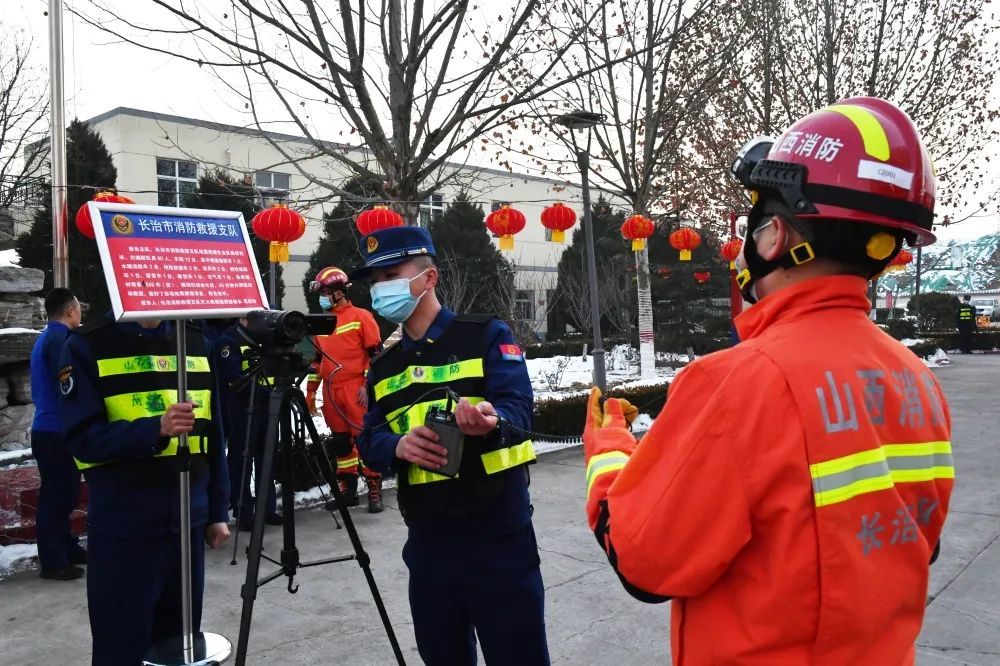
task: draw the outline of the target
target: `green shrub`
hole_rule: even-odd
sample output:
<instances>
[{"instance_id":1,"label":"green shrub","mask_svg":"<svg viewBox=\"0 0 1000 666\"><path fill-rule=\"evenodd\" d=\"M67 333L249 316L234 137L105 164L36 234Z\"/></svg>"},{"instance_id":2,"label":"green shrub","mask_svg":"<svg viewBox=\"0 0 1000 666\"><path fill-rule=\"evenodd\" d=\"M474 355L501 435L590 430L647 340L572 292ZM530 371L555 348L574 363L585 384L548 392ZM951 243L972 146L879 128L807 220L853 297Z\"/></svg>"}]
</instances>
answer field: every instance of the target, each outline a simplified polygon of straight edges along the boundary
<instances>
[{"instance_id":1,"label":"green shrub","mask_svg":"<svg viewBox=\"0 0 1000 666\"><path fill-rule=\"evenodd\" d=\"M534 431L541 434L564 437L569 436L580 436L583 430L587 409L588 394L578 394L562 398L554 398L535 402ZM608 394L612 397L626 398L643 412L655 417L661 410L665 402L669 383L652 386L633 387L622 389L611 389Z\"/></svg>"},{"instance_id":2,"label":"green shrub","mask_svg":"<svg viewBox=\"0 0 1000 666\"><path fill-rule=\"evenodd\" d=\"M927 292L912 296L907 305L908 314L914 315L918 302L920 311L918 324L921 331L934 330L951 330L955 325L958 308L961 302L955 296L938 292Z\"/></svg>"},{"instance_id":3,"label":"green shrub","mask_svg":"<svg viewBox=\"0 0 1000 666\"><path fill-rule=\"evenodd\" d=\"M891 319L886 323L885 327L888 334L898 340L909 339L913 339L918 337L916 323L911 319Z\"/></svg>"}]
</instances>

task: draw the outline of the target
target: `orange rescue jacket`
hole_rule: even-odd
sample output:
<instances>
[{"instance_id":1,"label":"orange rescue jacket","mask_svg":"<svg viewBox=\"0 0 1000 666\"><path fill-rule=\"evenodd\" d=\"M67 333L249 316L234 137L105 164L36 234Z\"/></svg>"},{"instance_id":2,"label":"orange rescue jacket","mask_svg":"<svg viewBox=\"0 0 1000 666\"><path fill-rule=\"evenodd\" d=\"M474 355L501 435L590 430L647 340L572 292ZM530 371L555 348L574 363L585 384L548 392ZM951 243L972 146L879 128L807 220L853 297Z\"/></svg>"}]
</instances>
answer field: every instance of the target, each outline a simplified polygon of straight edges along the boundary
<instances>
[{"instance_id":1,"label":"orange rescue jacket","mask_svg":"<svg viewBox=\"0 0 1000 666\"><path fill-rule=\"evenodd\" d=\"M316 342L322 351L316 355L307 387L311 391L315 391L321 381L334 385L355 380L365 375L369 366L371 354L380 347L382 337L372 313L348 303L332 311L337 320L333 335L316 337Z\"/></svg>"},{"instance_id":2,"label":"orange rescue jacket","mask_svg":"<svg viewBox=\"0 0 1000 666\"><path fill-rule=\"evenodd\" d=\"M929 569L946 515L954 479L950 439L950 414L939 384L920 359L869 321L865 280L851 276L817 278L768 296L736 319L743 343L697 360L684 369L672 384L666 406L638 445L623 425L588 430L585 436L589 522L627 589L646 601L673 597L671 639L674 664L818 664L840 666L912 664L925 607Z\"/></svg>"}]
</instances>

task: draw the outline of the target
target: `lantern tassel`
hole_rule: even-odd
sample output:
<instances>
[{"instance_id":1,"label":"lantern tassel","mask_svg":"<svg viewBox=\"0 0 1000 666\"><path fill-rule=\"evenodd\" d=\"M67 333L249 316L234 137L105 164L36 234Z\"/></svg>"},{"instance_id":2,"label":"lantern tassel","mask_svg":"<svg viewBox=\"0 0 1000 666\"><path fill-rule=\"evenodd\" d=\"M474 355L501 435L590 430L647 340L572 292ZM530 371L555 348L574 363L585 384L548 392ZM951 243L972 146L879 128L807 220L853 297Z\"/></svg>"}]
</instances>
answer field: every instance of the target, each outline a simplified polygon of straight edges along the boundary
<instances>
[{"instance_id":1,"label":"lantern tassel","mask_svg":"<svg viewBox=\"0 0 1000 666\"><path fill-rule=\"evenodd\" d=\"M690 261L692 256L691 250L680 250L680 254L679 261Z\"/></svg>"},{"instance_id":2,"label":"lantern tassel","mask_svg":"<svg viewBox=\"0 0 1000 666\"><path fill-rule=\"evenodd\" d=\"M287 263L289 260L289 247L287 242L271 242L269 246L269 261L273 263Z\"/></svg>"},{"instance_id":3,"label":"lantern tassel","mask_svg":"<svg viewBox=\"0 0 1000 666\"><path fill-rule=\"evenodd\" d=\"M565 231L556 229L552 231L551 238L553 242L558 243L565 243Z\"/></svg>"},{"instance_id":4,"label":"lantern tassel","mask_svg":"<svg viewBox=\"0 0 1000 666\"><path fill-rule=\"evenodd\" d=\"M636 238L632 240L631 248L633 252L639 252L646 248L646 240L643 238Z\"/></svg>"},{"instance_id":5,"label":"lantern tassel","mask_svg":"<svg viewBox=\"0 0 1000 666\"><path fill-rule=\"evenodd\" d=\"M502 235L499 242L499 247L501 251L509 251L513 250L514 246L514 240L512 235Z\"/></svg>"}]
</instances>

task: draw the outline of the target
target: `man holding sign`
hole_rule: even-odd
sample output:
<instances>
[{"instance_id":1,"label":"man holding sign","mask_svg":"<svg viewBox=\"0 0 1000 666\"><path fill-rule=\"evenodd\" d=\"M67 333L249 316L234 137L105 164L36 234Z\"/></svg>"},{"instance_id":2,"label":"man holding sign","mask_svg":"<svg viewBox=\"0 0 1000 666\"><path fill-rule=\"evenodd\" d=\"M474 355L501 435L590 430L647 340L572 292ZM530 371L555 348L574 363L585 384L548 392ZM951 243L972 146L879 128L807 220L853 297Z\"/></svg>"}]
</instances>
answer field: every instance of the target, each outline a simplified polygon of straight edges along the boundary
<instances>
[{"instance_id":1,"label":"man holding sign","mask_svg":"<svg viewBox=\"0 0 1000 666\"><path fill-rule=\"evenodd\" d=\"M154 641L181 634L181 570L177 475L178 435L188 433L191 455L192 598L194 632L200 625L204 577L204 543L216 548L228 538L229 483L209 360L200 333L192 325L187 334L188 402L177 403L177 355L174 325L155 320L126 323L107 321L75 331L67 341L60 373L61 413L68 448L85 474L89 488L88 527L89 545L88 600L95 666L136 666Z\"/></svg>"}]
</instances>

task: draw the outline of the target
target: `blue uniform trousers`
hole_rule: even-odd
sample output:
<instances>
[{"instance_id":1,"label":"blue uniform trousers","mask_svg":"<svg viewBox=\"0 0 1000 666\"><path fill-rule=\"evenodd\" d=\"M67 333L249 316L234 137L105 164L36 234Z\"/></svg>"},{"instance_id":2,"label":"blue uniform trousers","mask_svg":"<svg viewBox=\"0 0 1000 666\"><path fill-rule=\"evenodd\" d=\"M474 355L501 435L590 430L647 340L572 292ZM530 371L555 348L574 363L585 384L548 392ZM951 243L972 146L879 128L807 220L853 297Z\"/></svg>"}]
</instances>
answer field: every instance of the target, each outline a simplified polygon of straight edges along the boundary
<instances>
[{"instance_id":1,"label":"blue uniform trousers","mask_svg":"<svg viewBox=\"0 0 1000 666\"><path fill-rule=\"evenodd\" d=\"M70 555L82 553L77 537L71 533L70 516L79 501L80 485L80 473L65 444L61 433L33 430L31 434L31 448L38 467L41 483L39 490L36 518L36 527L40 568L44 571L53 571L70 565Z\"/></svg>"},{"instance_id":2,"label":"blue uniform trousers","mask_svg":"<svg viewBox=\"0 0 1000 666\"><path fill-rule=\"evenodd\" d=\"M89 561L87 579L88 602L93 644L92 666L138 666L151 645L161 639L180 635L182 629L180 546L180 534L137 537L121 537L91 534L88 540ZM192 591L193 631L200 631L204 582L205 527L192 529Z\"/></svg>"},{"instance_id":3,"label":"blue uniform trousers","mask_svg":"<svg viewBox=\"0 0 1000 666\"><path fill-rule=\"evenodd\" d=\"M524 666L547 665L549 661L544 624L544 590L539 565L539 557L533 528L530 524L515 533L489 540L440 539L432 535L412 532L403 550L403 558L409 570L409 596L416 640L421 658L429 666L461 666L477 664L476 635L479 640L485 660L491 666Z\"/></svg>"}]
</instances>

